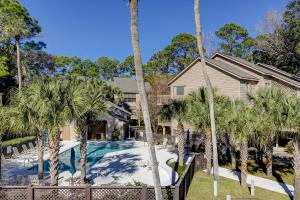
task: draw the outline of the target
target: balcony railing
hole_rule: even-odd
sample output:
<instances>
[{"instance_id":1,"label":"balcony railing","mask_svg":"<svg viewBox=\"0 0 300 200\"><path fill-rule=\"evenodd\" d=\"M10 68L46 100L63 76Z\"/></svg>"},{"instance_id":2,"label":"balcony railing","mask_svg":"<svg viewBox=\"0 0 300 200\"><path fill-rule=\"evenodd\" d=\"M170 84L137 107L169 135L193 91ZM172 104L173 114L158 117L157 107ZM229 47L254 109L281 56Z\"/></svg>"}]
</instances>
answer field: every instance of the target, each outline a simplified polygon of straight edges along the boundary
<instances>
[{"instance_id":1,"label":"balcony railing","mask_svg":"<svg viewBox=\"0 0 300 200\"><path fill-rule=\"evenodd\" d=\"M158 95L157 100L157 105L163 105L169 103L171 99L170 95Z\"/></svg>"}]
</instances>

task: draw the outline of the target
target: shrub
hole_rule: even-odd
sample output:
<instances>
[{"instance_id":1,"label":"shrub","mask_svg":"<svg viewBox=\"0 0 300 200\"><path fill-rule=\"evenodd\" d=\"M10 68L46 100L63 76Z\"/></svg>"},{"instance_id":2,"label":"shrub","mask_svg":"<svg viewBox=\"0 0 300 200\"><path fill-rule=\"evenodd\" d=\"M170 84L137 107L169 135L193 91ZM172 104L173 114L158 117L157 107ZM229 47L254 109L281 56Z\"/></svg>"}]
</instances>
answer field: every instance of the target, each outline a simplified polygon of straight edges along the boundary
<instances>
[{"instance_id":1,"label":"shrub","mask_svg":"<svg viewBox=\"0 0 300 200\"><path fill-rule=\"evenodd\" d=\"M294 148L292 142L293 141L289 141L287 145L284 147L286 147L286 151L291 154L294 152Z\"/></svg>"},{"instance_id":2,"label":"shrub","mask_svg":"<svg viewBox=\"0 0 300 200\"><path fill-rule=\"evenodd\" d=\"M112 139L114 140L118 140L120 135L120 131L119 130L115 128L112 133Z\"/></svg>"}]
</instances>

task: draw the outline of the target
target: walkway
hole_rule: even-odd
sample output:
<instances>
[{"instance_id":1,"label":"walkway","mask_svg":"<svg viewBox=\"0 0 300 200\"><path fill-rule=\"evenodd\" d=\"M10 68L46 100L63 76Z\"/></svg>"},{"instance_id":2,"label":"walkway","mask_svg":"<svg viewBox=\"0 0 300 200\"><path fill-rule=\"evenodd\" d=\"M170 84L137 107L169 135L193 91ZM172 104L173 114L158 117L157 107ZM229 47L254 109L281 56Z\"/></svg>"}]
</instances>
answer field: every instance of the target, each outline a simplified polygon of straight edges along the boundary
<instances>
[{"instance_id":1,"label":"walkway","mask_svg":"<svg viewBox=\"0 0 300 200\"><path fill-rule=\"evenodd\" d=\"M254 180L254 184L257 188L258 187L272 191L277 192L291 196L293 196L294 188L292 185L287 185L283 183L278 183L278 182L263 178L247 174L247 183L250 184L251 184L251 180ZM234 171L220 167L219 170L219 172L220 176L235 180L239 181L240 179L240 172Z\"/></svg>"}]
</instances>

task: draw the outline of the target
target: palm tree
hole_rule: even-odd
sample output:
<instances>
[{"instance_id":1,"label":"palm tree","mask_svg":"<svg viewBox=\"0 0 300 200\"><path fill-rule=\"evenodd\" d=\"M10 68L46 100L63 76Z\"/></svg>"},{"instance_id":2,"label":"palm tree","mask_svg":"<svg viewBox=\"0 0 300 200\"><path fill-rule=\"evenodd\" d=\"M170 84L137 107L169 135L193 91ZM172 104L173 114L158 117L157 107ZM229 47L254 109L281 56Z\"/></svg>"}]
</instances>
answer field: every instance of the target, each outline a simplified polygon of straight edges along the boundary
<instances>
[{"instance_id":1,"label":"palm tree","mask_svg":"<svg viewBox=\"0 0 300 200\"><path fill-rule=\"evenodd\" d=\"M35 79L34 83L25 88L23 88L16 93L11 100L11 104L16 108L16 112L12 114L10 119L12 128L17 132L26 132L36 136L37 140L38 164L38 175L40 182L43 178L43 167L44 147L43 134L46 126L44 118L41 114L41 110L37 109L36 105L40 103L41 99L40 98L43 92L42 82Z\"/></svg>"},{"instance_id":2,"label":"palm tree","mask_svg":"<svg viewBox=\"0 0 300 200\"><path fill-rule=\"evenodd\" d=\"M106 100L107 94L113 95L113 90L109 90L110 88L102 81L97 79L93 79L89 81L81 81L77 79L73 79L69 81L68 92L68 103L70 115L70 120L74 120L77 126L77 130L80 137L80 156L81 174L81 182L83 185L86 181L86 172L87 140L87 133L91 123L106 112Z\"/></svg>"},{"instance_id":3,"label":"palm tree","mask_svg":"<svg viewBox=\"0 0 300 200\"><path fill-rule=\"evenodd\" d=\"M272 177L272 169L273 143L275 137L283 127L284 120L283 113L284 112L283 107L283 100L285 95L284 92L279 89L275 88L262 88L255 93L248 95L250 100L251 100L258 115L257 116L262 120L257 125L256 131L260 134L260 137L264 138L264 144L266 148L266 158L267 162L266 166L267 170L267 175Z\"/></svg>"},{"instance_id":4,"label":"palm tree","mask_svg":"<svg viewBox=\"0 0 300 200\"><path fill-rule=\"evenodd\" d=\"M212 155L212 151L211 146L212 148L211 139L211 130L209 114L207 90L206 90L202 88L200 91L201 92L197 91L192 92L186 97L187 111L187 119L190 119L191 124L195 127L196 130L200 132L204 132L205 136L205 155L207 162L206 161L207 164L206 169L207 167L207 172L210 176L212 167L211 165Z\"/></svg>"},{"instance_id":5,"label":"palm tree","mask_svg":"<svg viewBox=\"0 0 300 200\"><path fill-rule=\"evenodd\" d=\"M288 128L293 132L294 136L292 140L294 149L293 156L294 180L294 198L292 199L299 200L300 198L300 111L299 113L300 107L300 100L293 97L287 97L285 98L284 99L284 107L286 119L286 128Z\"/></svg>"},{"instance_id":6,"label":"palm tree","mask_svg":"<svg viewBox=\"0 0 300 200\"><path fill-rule=\"evenodd\" d=\"M185 145L184 128L183 121L185 120L187 108L186 109L186 104L184 100L173 100L169 103L164 105L161 110L159 114L162 120L165 121L169 121L174 118L176 119L178 123L177 128L178 140L179 164L180 166L184 165L184 157L185 153L184 151Z\"/></svg>"},{"instance_id":7,"label":"palm tree","mask_svg":"<svg viewBox=\"0 0 300 200\"><path fill-rule=\"evenodd\" d=\"M66 104L67 96L67 86L68 86L67 82L59 79L54 80L53 79L46 81L42 84L38 83L34 83L32 87L37 87L36 91L31 94L40 97L40 101L36 102L35 106L39 113L42 117L45 122L47 132L48 132L49 143L50 155L50 165L51 185L54 186L58 185L58 160L59 148L61 129L69 120L70 113Z\"/></svg>"},{"instance_id":8,"label":"palm tree","mask_svg":"<svg viewBox=\"0 0 300 200\"><path fill-rule=\"evenodd\" d=\"M211 125L212 140L213 152L213 163L214 183L214 196L217 196L217 183L219 174L218 173L218 155L217 148L216 129L214 111L214 103L213 92L213 88L206 70L206 64L205 59L202 42L202 34L200 18L199 9L199 0L194 0L194 11L196 28L196 32L197 44L200 57L201 60L202 70L206 84L208 91L209 106L209 110Z\"/></svg>"},{"instance_id":9,"label":"palm tree","mask_svg":"<svg viewBox=\"0 0 300 200\"><path fill-rule=\"evenodd\" d=\"M2 155L2 138L5 133L9 130L10 126L9 109L9 108L5 106L1 106L0 104L0 122L1 120L0 127L0 155ZM1 178L1 160L3 159L0 159L0 180Z\"/></svg>"},{"instance_id":10,"label":"palm tree","mask_svg":"<svg viewBox=\"0 0 300 200\"><path fill-rule=\"evenodd\" d=\"M142 65L140 47L139 49L138 26L138 0L129 0L130 5L131 23L131 29L132 43L134 56L135 70L138 88L141 100L141 104L143 115L146 132L147 141L149 150L149 154L152 167L153 179L155 191L156 200L163 200L158 167L158 165L154 146L153 139L153 135L151 127L150 115L149 114L147 98L145 88Z\"/></svg>"},{"instance_id":11,"label":"palm tree","mask_svg":"<svg viewBox=\"0 0 300 200\"><path fill-rule=\"evenodd\" d=\"M240 148L241 168L240 166L241 174L241 185L243 186L247 185L246 181L247 177L247 171L248 151L248 140L253 133L256 124L255 123L255 117L254 112L251 108L246 105L240 103L236 105L237 113L235 120L234 120L237 126L237 136L236 136L238 141L239 141Z\"/></svg>"},{"instance_id":12,"label":"palm tree","mask_svg":"<svg viewBox=\"0 0 300 200\"><path fill-rule=\"evenodd\" d=\"M227 144L229 150L230 156L231 165L234 170L236 167L236 154L238 145L237 136L236 138L237 126L235 120L238 114L238 112L236 109L236 105L240 103L237 101L233 101L228 98L222 98L224 99L219 106L221 110L218 112L220 113L217 118L218 122L218 132L220 136L221 139L225 140L224 144Z\"/></svg>"}]
</instances>

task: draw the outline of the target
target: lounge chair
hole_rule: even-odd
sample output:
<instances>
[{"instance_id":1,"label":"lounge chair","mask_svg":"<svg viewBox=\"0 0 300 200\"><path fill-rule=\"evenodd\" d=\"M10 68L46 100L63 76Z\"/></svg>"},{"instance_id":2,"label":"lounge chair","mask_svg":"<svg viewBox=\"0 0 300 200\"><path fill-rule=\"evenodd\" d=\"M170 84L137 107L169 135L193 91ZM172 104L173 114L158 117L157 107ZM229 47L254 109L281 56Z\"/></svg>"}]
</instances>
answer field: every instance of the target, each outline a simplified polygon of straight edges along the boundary
<instances>
[{"instance_id":1,"label":"lounge chair","mask_svg":"<svg viewBox=\"0 0 300 200\"><path fill-rule=\"evenodd\" d=\"M16 147L11 148L13 149L13 153L12 157L14 158L18 158L22 156L21 155Z\"/></svg>"},{"instance_id":2,"label":"lounge chair","mask_svg":"<svg viewBox=\"0 0 300 200\"><path fill-rule=\"evenodd\" d=\"M8 146L7 149L7 156L8 154L11 159L13 153L12 150L12 146Z\"/></svg>"},{"instance_id":3,"label":"lounge chair","mask_svg":"<svg viewBox=\"0 0 300 200\"><path fill-rule=\"evenodd\" d=\"M35 186L41 185L40 184L40 182L37 175L29 175L29 184Z\"/></svg>"},{"instance_id":4,"label":"lounge chair","mask_svg":"<svg viewBox=\"0 0 300 200\"><path fill-rule=\"evenodd\" d=\"M1 175L0 184L2 186L8 186L9 184L9 178L7 176L3 175Z\"/></svg>"},{"instance_id":5,"label":"lounge chair","mask_svg":"<svg viewBox=\"0 0 300 200\"><path fill-rule=\"evenodd\" d=\"M36 150L36 146L35 148L32 142L27 143L29 144L29 145L30 150Z\"/></svg>"}]
</instances>

